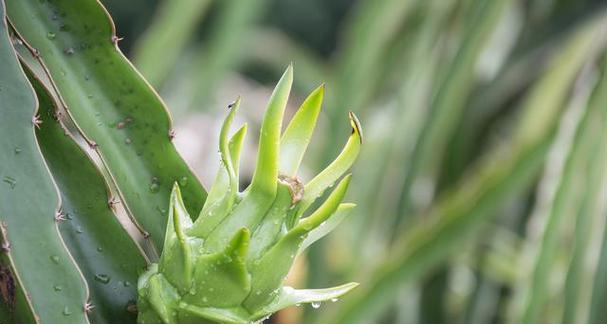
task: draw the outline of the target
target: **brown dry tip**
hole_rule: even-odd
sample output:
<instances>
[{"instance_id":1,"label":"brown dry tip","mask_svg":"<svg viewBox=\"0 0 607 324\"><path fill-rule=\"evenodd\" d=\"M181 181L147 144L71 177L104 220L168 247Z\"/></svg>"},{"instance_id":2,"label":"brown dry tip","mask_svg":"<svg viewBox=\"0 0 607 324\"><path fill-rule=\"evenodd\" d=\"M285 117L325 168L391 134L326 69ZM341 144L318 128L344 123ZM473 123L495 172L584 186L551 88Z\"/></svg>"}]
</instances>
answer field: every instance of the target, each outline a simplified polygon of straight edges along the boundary
<instances>
[{"instance_id":1,"label":"brown dry tip","mask_svg":"<svg viewBox=\"0 0 607 324\"><path fill-rule=\"evenodd\" d=\"M350 110L349 115L350 121L352 129L352 133L357 133L361 144L363 143L363 135L362 128L360 122L355 114L351 111Z\"/></svg>"},{"instance_id":2,"label":"brown dry tip","mask_svg":"<svg viewBox=\"0 0 607 324\"><path fill-rule=\"evenodd\" d=\"M287 185L292 199L291 204L293 205L300 201L303 199L304 193L304 186L302 182L296 177L292 177L284 175L279 175L278 179L282 184Z\"/></svg>"}]
</instances>

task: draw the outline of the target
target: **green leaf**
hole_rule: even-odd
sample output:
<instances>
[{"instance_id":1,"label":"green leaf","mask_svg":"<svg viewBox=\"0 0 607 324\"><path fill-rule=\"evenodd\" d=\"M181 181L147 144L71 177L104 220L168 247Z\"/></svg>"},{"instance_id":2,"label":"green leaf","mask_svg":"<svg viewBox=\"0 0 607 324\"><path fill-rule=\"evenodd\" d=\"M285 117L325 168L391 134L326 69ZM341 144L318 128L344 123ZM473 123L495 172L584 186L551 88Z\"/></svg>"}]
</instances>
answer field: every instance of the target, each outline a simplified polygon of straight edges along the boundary
<instances>
[{"instance_id":1,"label":"green leaf","mask_svg":"<svg viewBox=\"0 0 607 324\"><path fill-rule=\"evenodd\" d=\"M421 173L428 173L435 177L440 161L444 160L442 155L459 123L464 111L466 101L475 80L476 68L477 63L487 40L496 27L499 20L512 0L475 1L473 5L477 7L470 23L464 32L465 37L454 59L450 64L446 76L438 87L437 92L431 102L427 117L411 156L410 166L407 171L401 198L403 207L400 212L403 215L410 215L409 206L411 190L415 179L423 178Z\"/></svg>"},{"instance_id":2,"label":"green leaf","mask_svg":"<svg viewBox=\"0 0 607 324\"><path fill-rule=\"evenodd\" d=\"M54 1L7 1L8 12L12 24L24 41L33 48L48 71L53 84L75 125L99 155L117 187L124 207L145 231L151 235L151 240L157 250L161 250L166 222L169 194L173 183L177 181L182 185L184 197L191 215L198 215L206 195L198 180L177 153L170 140L172 136L171 122L161 101L154 91L133 68L117 48L118 38L115 34L115 29L105 10L97 1L89 0L79 2L77 6L68 0Z\"/></svg>"},{"instance_id":3,"label":"green leaf","mask_svg":"<svg viewBox=\"0 0 607 324\"><path fill-rule=\"evenodd\" d=\"M317 119L320 112L325 90L325 85L323 84L313 91L304 101L285 130L280 141L279 160L279 166L281 174L288 176L295 177L298 169L302 161L307 148L316 125Z\"/></svg>"},{"instance_id":4,"label":"green leaf","mask_svg":"<svg viewBox=\"0 0 607 324\"><path fill-rule=\"evenodd\" d=\"M181 52L190 38L194 34L196 26L209 9L212 0L171 0L161 2L157 12L150 26L143 35L139 38L134 50L134 63L150 83L157 87L161 85L178 59Z\"/></svg>"},{"instance_id":5,"label":"green leaf","mask_svg":"<svg viewBox=\"0 0 607 324\"><path fill-rule=\"evenodd\" d=\"M42 152L61 194L61 217L66 219L59 222L60 233L68 248L87 282L90 294L89 301L94 308L88 317L95 322L115 321L121 323L135 320L135 313L126 311L129 305L134 305L137 296L136 285L139 272L147 265L143 253L120 223L117 217L108 206L108 187L102 175L86 154L67 133L55 118L56 108L47 91L40 82L29 75L38 98L42 123L36 133ZM58 295L63 291L63 287L57 283L53 289Z\"/></svg>"},{"instance_id":6,"label":"green leaf","mask_svg":"<svg viewBox=\"0 0 607 324\"><path fill-rule=\"evenodd\" d=\"M35 138L33 121L37 111L37 99L20 66L10 40L5 18L4 3L0 1L0 91L0 180L0 224L3 252L0 256L2 303L6 305L3 321L19 323L80 323L87 322L84 306L88 298L88 292L83 279L59 234L55 218L60 200ZM54 291L53 286L62 286L61 292Z\"/></svg>"},{"instance_id":7,"label":"green leaf","mask_svg":"<svg viewBox=\"0 0 607 324\"><path fill-rule=\"evenodd\" d=\"M251 277L246 268L246 255L248 251L250 238L250 231L245 228L241 228L228 243L223 251L215 254L205 255L200 256L195 266L194 281L190 291L182 300L188 304L203 307L238 307L250 292L251 284Z\"/></svg>"},{"instance_id":8,"label":"green leaf","mask_svg":"<svg viewBox=\"0 0 607 324\"><path fill-rule=\"evenodd\" d=\"M600 16L581 27L569 38L557 56L551 62L549 70L531 91L525 102L522 115L512 141L500 147L474 168L474 173L470 175L453 191L441 198L425 216L408 232L401 234L402 240L398 242L383 262L377 266L372 281L365 285L366 289L358 289L336 314L324 322L347 323L364 323L373 319L379 311L392 303L400 287L420 277L432 268L449 257L454 250L460 247L491 217L496 215L495 210L510 198L512 194L526 187L539 170L545 158L548 146L552 139L563 104L563 99L574 80L583 63L597 51L597 41L605 22L604 16ZM534 125L534 128L521 127Z\"/></svg>"},{"instance_id":9,"label":"green leaf","mask_svg":"<svg viewBox=\"0 0 607 324\"><path fill-rule=\"evenodd\" d=\"M266 214L262 222L257 228L252 236L251 249L248 258L250 260L257 260L265 252L267 248L271 247L279 237L280 232L284 228L284 224L287 219L285 217L293 204L293 197L291 193L293 186L299 185L301 189L301 184L297 182L293 184L287 182L279 181L277 195L272 206Z\"/></svg>"},{"instance_id":10,"label":"green leaf","mask_svg":"<svg viewBox=\"0 0 607 324\"><path fill-rule=\"evenodd\" d=\"M276 183L278 176L278 164L280 141L282 122L293 80L293 69L291 64L289 66L279 81L269 101L261 127L256 168L251 181L250 192L273 198L276 191Z\"/></svg>"},{"instance_id":11,"label":"green leaf","mask_svg":"<svg viewBox=\"0 0 607 324\"><path fill-rule=\"evenodd\" d=\"M293 68L289 66L278 83L269 101L260 132L259 149L256 168L250 185L239 204L235 206L232 212L210 235L205 243L205 249L211 252L219 251L226 240L233 235L240 228L245 227L254 231L270 207L276 196L278 176L278 154L280 142L280 136L282 121L293 79Z\"/></svg>"},{"instance_id":12,"label":"green leaf","mask_svg":"<svg viewBox=\"0 0 607 324\"><path fill-rule=\"evenodd\" d=\"M537 216L546 216L545 227L536 229L542 232L537 256L534 261L534 266L526 297L524 320L528 323L534 322L542 316L542 312L550 297L549 273L556 267L554 260L558 254L558 247L561 236L562 229L569 224L575 224L574 245L565 282L565 301L563 317L563 323L580 323L579 310L584 294L584 288L580 286L583 281L587 255L589 249L588 242L591 236L589 232L593 221L602 218L596 207L601 198L605 171L605 152L604 145L606 137L607 123L605 106L606 100L607 76L603 65L602 76L587 107L581 120L577 126L575 137L571 144L555 195L548 213Z\"/></svg>"},{"instance_id":13,"label":"green leaf","mask_svg":"<svg viewBox=\"0 0 607 324\"><path fill-rule=\"evenodd\" d=\"M200 103L208 102L213 96L219 81L224 80L226 73L238 65L247 51L243 51L243 44L249 37L257 22L266 12L270 2L266 0L261 0L245 2L237 0L224 0L219 2L216 22L212 27L212 31L207 43L199 52L191 64L196 68L190 70L196 91L189 103L188 109L201 109Z\"/></svg>"},{"instance_id":14,"label":"green leaf","mask_svg":"<svg viewBox=\"0 0 607 324\"><path fill-rule=\"evenodd\" d=\"M338 298L346 294L359 285L358 283L350 283L330 288L320 289L294 289L290 287L283 287L280 293L272 303L259 312L258 317L262 317L268 314L271 314L288 307L305 303L318 303L327 301L336 302Z\"/></svg>"},{"instance_id":15,"label":"green leaf","mask_svg":"<svg viewBox=\"0 0 607 324\"><path fill-rule=\"evenodd\" d=\"M334 184L336 180L340 177L352 166L358 155L362 141L362 129L358 120L354 113L350 112L349 116L352 129L352 133L342 151L334 161L308 183L305 185L304 196L298 208L298 215L302 215L311 204L319 197L323 194L325 190Z\"/></svg>"},{"instance_id":16,"label":"green leaf","mask_svg":"<svg viewBox=\"0 0 607 324\"><path fill-rule=\"evenodd\" d=\"M186 230L192 226L192 222L182 200L181 193L179 187L175 182L171 195L170 202L168 223L166 229L164 248L159 265L160 271L164 273L167 278L166 279L182 293L187 292L191 284L194 262L192 247L190 246L193 242L186 237Z\"/></svg>"},{"instance_id":17,"label":"green leaf","mask_svg":"<svg viewBox=\"0 0 607 324\"><path fill-rule=\"evenodd\" d=\"M309 232L306 238L300 246L299 253L303 252L305 249L331 232L351 213L356 204L350 203L343 203L338 206L336 211L323 223L318 227Z\"/></svg>"},{"instance_id":18,"label":"green leaf","mask_svg":"<svg viewBox=\"0 0 607 324\"><path fill-rule=\"evenodd\" d=\"M231 211L226 207L231 197L225 193L234 189L229 186L234 183L238 184L239 181L238 174L240 155L247 129L246 123L235 133L228 144L235 176L233 181L229 180L228 172L225 166L226 164L222 163L224 167L220 167L210 191L205 204L198 218L194 223L193 227L188 232L189 235L196 236L202 238L206 238L211 232L224 218Z\"/></svg>"},{"instance_id":19,"label":"green leaf","mask_svg":"<svg viewBox=\"0 0 607 324\"><path fill-rule=\"evenodd\" d=\"M250 310L255 310L270 300L262 298L265 296L274 297L277 292L271 291L281 284L287 274L300 247L309 232L317 228L336 211L347 190L351 178L348 174L339 184L323 204L310 216L302 220L263 255L261 259L255 261L251 263L250 272L252 277L251 294L244 303L245 307Z\"/></svg>"}]
</instances>

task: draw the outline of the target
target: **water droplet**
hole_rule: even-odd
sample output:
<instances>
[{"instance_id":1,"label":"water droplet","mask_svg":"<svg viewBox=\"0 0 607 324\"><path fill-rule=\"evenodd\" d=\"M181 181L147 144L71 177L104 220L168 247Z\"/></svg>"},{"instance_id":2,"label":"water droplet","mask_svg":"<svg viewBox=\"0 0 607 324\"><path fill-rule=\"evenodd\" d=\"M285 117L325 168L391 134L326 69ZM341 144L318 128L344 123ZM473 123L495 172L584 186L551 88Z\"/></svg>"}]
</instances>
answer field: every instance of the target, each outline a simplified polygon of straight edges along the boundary
<instances>
[{"instance_id":1,"label":"water droplet","mask_svg":"<svg viewBox=\"0 0 607 324\"><path fill-rule=\"evenodd\" d=\"M18 147L15 147L14 151L16 155L17 154L18 154L22 152L22 149Z\"/></svg>"},{"instance_id":2,"label":"water droplet","mask_svg":"<svg viewBox=\"0 0 607 324\"><path fill-rule=\"evenodd\" d=\"M295 305L296 307L300 307L302 305L300 303L296 303Z\"/></svg>"},{"instance_id":3,"label":"water droplet","mask_svg":"<svg viewBox=\"0 0 607 324\"><path fill-rule=\"evenodd\" d=\"M312 308L316 309L320 308L321 304L320 302L312 302L311 304Z\"/></svg>"},{"instance_id":4,"label":"water droplet","mask_svg":"<svg viewBox=\"0 0 607 324\"><path fill-rule=\"evenodd\" d=\"M76 228L76 233L80 234L83 233L83 230L80 226Z\"/></svg>"},{"instance_id":5,"label":"water droplet","mask_svg":"<svg viewBox=\"0 0 607 324\"><path fill-rule=\"evenodd\" d=\"M47 33L47 37L50 41L51 40L55 39L56 35L54 32L49 32Z\"/></svg>"},{"instance_id":6,"label":"water droplet","mask_svg":"<svg viewBox=\"0 0 607 324\"><path fill-rule=\"evenodd\" d=\"M128 281L124 281L123 284L124 287L130 287L131 285L132 284Z\"/></svg>"},{"instance_id":7,"label":"water droplet","mask_svg":"<svg viewBox=\"0 0 607 324\"><path fill-rule=\"evenodd\" d=\"M65 316L70 316L72 313L69 308L69 307L66 306L63 310L62 313Z\"/></svg>"},{"instance_id":8,"label":"water droplet","mask_svg":"<svg viewBox=\"0 0 607 324\"><path fill-rule=\"evenodd\" d=\"M60 285L56 285L53 287L54 291L58 292L62 290L62 286Z\"/></svg>"},{"instance_id":9,"label":"water droplet","mask_svg":"<svg viewBox=\"0 0 607 324\"><path fill-rule=\"evenodd\" d=\"M131 145L132 141L130 138L126 138L125 140L125 144L129 145L130 143Z\"/></svg>"},{"instance_id":10,"label":"water droplet","mask_svg":"<svg viewBox=\"0 0 607 324\"><path fill-rule=\"evenodd\" d=\"M98 247L97 250L99 252L103 252L103 248L102 247Z\"/></svg>"},{"instance_id":11,"label":"water droplet","mask_svg":"<svg viewBox=\"0 0 607 324\"><path fill-rule=\"evenodd\" d=\"M208 302L208 298L207 297L203 297L202 300L204 303Z\"/></svg>"},{"instance_id":12,"label":"water droplet","mask_svg":"<svg viewBox=\"0 0 607 324\"><path fill-rule=\"evenodd\" d=\"M3 182L7 183L10 187L10 189L14 189L15 188L17 183L16 179L9 176L5 176L3 179Z\"/></svg>"},{"instance_id":13,"label":"water droplet","mask_svg":"<svg viewBox=\"0 0 607 324\"><path fill-rule=\"evenodd\" d=\"M74 49L70 47L69 48L65 48L64 51L65 54L69 55L73 55L74 53Z\"/></svg>"},{"instance_id":14,"label":"water droplet","mask_svg":"<svg viewBox=\"0 0 607 324\"><path fill-rule=\"evenodd\" d=\"M331 302L336 302L340 299L337 298L331 298Z\"/></svg>"},{"instance_id":15,"label":"water droplet","mask_svg":"<svg viewBox=\"0 0 607 324\"><path fill-rule=\"evenodd\" d=\"M92 99L94 97L93 94L89 94L86 96L90 99Z\"/></svg>"},{"instance_id":16,"label":"water droplet","mask_svg":"<svg viewBox=\"0 0 607 324\"><path fill-rule=\"evenodd\" d=\"M111 279L108 275L104 274L96 274L94 278L97 281L103 284L107 284L109 283Z\"/></svg>"},{"instance_id":17,"label":"water droplet","mask_svg":"<svg viewBox=\"0 0 607 324\"><path fill-rule=\"evenodd\" d=\"M151 184L149 188L150 192L155 193L157 193L158 192L160 188L159 184L154 182L154 183Z\"/></svg>"},{"instance_id":18,"label":"water droplet","mask_svg":"<svg viewBox=\"0 0 607 324\"><path fill-rule=\"evenodd\" d=\"M61 259L57 256L55 255L51 255L53 256L50 256L50 259L53 263L58 264L60 260Z\"/></svg>"},{"instance_id":19,"label":"water droplet","mask_svg":"<svg viewBox=\"0 0 607 324\"><path fill-rule=\"evenodd\" d=\"M189 294L191 295L195 295L197 292L195 288L193 287L189 289Z\"/></svg>"},{"instance_id":20,"label":"water droplet","mask_svg":"<svg viewBox=\"0 0 607 324\"><path fill-rule=\"evenodd\" d=\"M188 183L188 178L184 176L182 177L178 180L179 185L182 187L186 187Z\"/></svg>"}]
</instances>

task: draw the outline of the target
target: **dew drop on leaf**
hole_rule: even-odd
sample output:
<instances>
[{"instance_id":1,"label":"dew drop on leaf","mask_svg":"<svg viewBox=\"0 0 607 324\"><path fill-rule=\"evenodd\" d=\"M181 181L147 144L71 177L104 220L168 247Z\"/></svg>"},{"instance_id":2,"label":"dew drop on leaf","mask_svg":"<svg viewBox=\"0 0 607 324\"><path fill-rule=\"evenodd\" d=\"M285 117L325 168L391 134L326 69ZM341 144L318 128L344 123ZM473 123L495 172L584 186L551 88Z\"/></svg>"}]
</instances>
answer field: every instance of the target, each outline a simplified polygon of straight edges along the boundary
<instances>
[{"instance_id":1,"label":"dew drop on leaf","mask_svg":"<svg viewBox=\"0 0 607 324\"><path fill-rule=\"evenodd\" d=\"M60 260L61 259L57 256L55 255L51 255L53 256L50 256L50 259L53 263L58 264Z\"/></svg>"},{"instance_id":2,"label":"dew drop on leaf","mask_svg":"<svg viewBox=\"0 0 607 324\"><path fill-rule=\"evenodd\" d=\"M48 32L47 34L47 38L50 40L54 40L56 36L57 35L53 32Z\"/></svg>"},{"instance_id":3,"label":"dew drop on leaf","mask_svg":"<svg viewBox=\"0 0 607 324\"><path fill-rule=\"evenodd\" d=\"M65 316L70 316L72 313L70 309L68 309L70 308L66 306L63 310L62 313Z\"/></svg>"},{"instance_id":4,"label":"dew drop on leaf","mask_svg":"<svg viewBox=\"0 0 607 324\"><path fill-rule=\"evenodd\" d=\"M311 304L312 308L316 309L320 308L321 304L320 302L312 302Z\"/></svg>"}]
</instances>

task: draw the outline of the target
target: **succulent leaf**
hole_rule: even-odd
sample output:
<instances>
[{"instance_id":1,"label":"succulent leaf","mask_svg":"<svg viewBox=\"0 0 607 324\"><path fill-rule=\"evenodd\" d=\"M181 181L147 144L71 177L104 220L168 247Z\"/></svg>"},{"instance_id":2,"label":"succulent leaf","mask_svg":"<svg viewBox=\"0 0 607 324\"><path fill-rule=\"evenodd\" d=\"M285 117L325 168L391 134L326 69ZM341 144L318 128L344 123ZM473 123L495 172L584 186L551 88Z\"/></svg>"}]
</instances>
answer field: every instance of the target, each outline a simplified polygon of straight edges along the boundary
<instances>
[{"instance_id":1,"label":"succulent leaf","mask_svg":"<svg viewBox=\"0 0 607 324\"><path fill-rule=\"evenodd\" d=\"M320 289L294 289L291 287L286 286L282 288L279 294L274 301L260 311L258 317L262 317L266 314L271 314L287 307L307 303L318 303L327 301L336 302L339 298L358 286L358 283L354 283L350 283L330 288Z\"/></svg>"},{"instance_id":2,"label":"succulent leaf","mask_svg":"<svg viewBox=\"0 0 607 324\"><path fill-rule=\"evenodd\" d=\"M353 131L343 152L331 165L311 182L311 192L304 209L300 209L306 196L309 185L302 184L296 174L316 123L324 90L321 85L306 100L280 138L282 120L293 77L290 65L277 85L270 100L261 129L257 167L251 185L242 193L238 192L238 162L247 125L239 129L228 142L228 132L239 102L235 103L223 125L219 142L222 164L199 218L193 224L190 220L177 183L172 191L165 246L159 266L152 266L139 282L140 310L139 323L248 323L260 320L283 308L300 303L314 303L337 298L355 287L356 283L326 289L295 290L282 284L296 257L304 248L327 234L342 221L355 204L342 204L352 175L346 175L322 204L309 216L300 220L298 213L306 208L349 169L357 155L361 144L360 127L355 116L350 114ZM284 148L288 156L281 155Z\"/></svg>"},{"instance_id":3,"label":"succulent leaf","mask_svg":"<svg viewBox=\"0 0 607 324\"><path fill-rule=\"evenodd\" d=\"M289 66L279 81L269 101L260 132L259 149L256 168L250 186L244 194L242 200L234 209L209 236L204 246L210 251L218 251L228 238L232 236L239 228L246 227L254 231L270 207L276 196L278 172L278 154L280 142L280 136L282 121L293 79L293 73L292 66Z\"/></svg>"},{"instance_id":4,"label":"succulent leaf","mask_svg":"<svg viewBox=\"0 0 607 324\"><path fill-rule=\"evenodd\" d=\"M331 232L333 230L345 219L356 206L356 204L350 203L343 203L338 206L336 211L323 223L318 227L309 232L307 237L303 242L300 248L300 252L304 251L308 247Z\"/></svg>"},{"instance_id":5,"label":"succulent leaf","mask_svg":"<svg viewBox=\"0 0 607 324\"><path fill-rule=\"evenodd\" d=\"M352 166L358 155L362 141L362 129L358 120L355 114L351 112L349 114L352 132L347 142L341 152L335 160L305 186L303 199L297 212L298 218L305 212L308 207L330 187Z\"/></svg>"},{"instance_id":6,"label":"succulent leaf","mask_svg":"<svg viewBox=\"0 0 607 324\"><path fill-rule=\"evenodd\" d=\"M229 199L233 199L232 196L236 197L238 187L234 188L230 187L229 173L225 163L222 163L222 167L218 171L213 185L210 190L205 204L198 218L194 223L193 227L187 232L191 235L206 238L210 233L224 218L231 209L227 207ZM246 123L233 135L228 144L229 154L234 172L234 183L238 184L239 159L247 128ZM231 190L235 190L233 193Z\"/></svg>"},{"instance_id":7,"label":"succulent leaf","mask_svg":"<svg viewBox=\"0 0 607 324\"><path fill-rule=\"evenodd\" d=\"M281 174L293 177L295 176L300 165L314 130L320 111L324 95L325 87L323 83L309 95L304 101L294 116L285 130L282 136L280 144L279 165Z\"/></svg>"}]
</instances>

